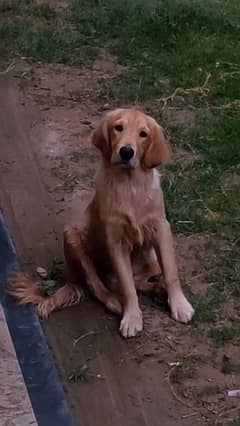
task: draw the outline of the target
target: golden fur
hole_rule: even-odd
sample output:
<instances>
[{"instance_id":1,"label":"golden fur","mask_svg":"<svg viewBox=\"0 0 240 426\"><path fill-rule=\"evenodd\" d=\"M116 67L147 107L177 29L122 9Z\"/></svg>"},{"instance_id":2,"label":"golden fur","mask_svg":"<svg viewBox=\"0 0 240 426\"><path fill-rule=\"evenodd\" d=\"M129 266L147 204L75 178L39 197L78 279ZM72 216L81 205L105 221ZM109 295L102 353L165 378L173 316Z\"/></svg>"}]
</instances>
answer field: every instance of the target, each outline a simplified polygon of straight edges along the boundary
<instances>
[{"instance_id":1,"label":"golden fur","mask_svg":"<svg viewBox=\"0 0 240 426\"><path fill-rule=\"evenodd\" d=\"M171 230L165 214L164 200L157 172L155 168L169 159L169 149L166 143L163 130L154 119L135 109L118 109L107 114L93 133L92 142L102 153L102 162L96 178L95 193L86 203L86 208L81 206L76 222L66 227L64 233L64 249L69 281L65 286L57 290L54 295L46 297L39 291L37 283L33 284L23 276L14 280L9 291L22 303L33 303L37 305L40 315L47 317L54 309L76 303L80 300L82 292L79 282L84 282L95 296L110 310L122 315L120 330L124 337L135 336L143 327L142 314L138 303L137 290L148 291L159 291L159 282L149 282L149 277L159 275L162 271L173 319L188 323L194 311L182 292L176 264Z\"/></svg>"}]
</instances>

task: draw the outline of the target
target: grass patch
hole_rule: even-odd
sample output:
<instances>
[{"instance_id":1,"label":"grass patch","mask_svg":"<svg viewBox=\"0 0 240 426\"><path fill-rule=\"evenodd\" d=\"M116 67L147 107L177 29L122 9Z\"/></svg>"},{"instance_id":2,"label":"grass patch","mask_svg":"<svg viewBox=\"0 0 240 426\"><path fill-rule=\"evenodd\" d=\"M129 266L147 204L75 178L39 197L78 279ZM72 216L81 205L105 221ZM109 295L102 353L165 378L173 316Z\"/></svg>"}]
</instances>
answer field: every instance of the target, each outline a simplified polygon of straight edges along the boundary
<instances>
[{"instance_id":1,"label":"grass patch","mask_svg":"<svg viewBox=\"0 0 240 426\"><path fill-rule=\"evenodd\" d=\"M53 294L61 285L65 284L65 276L64 263L65 262L60 259L56 258L54 258L49 272L46 277L42 278L40 282L39 283L39 287L44 294L48 296Z\"/></svg>"},{"instance_id":2,"label":"grass patch","mask_svg":"<svg viewBox=\"0 0 240 426\"><path fill-rule=\"evenodd\" d=\"M240 426L240 418L236 420L235 421L229 422L228 421L227 426Z\"/></svg>"},{"instance_id":3,"label":"grass patch","mask_svg":"<svg viewBox=\"0 0 240 426\"><path fill-rule=\"evenodd\" d=\"M48 20L52 19L57 17L57 14L55 10L48 2L44 3L37 4L32 0L2 0L0 6L0 12L3 18L5 17L9 17L9 15L18 16L31 16L41 18Z\"/></svg>"},{"instance_id":4,"label":"grass patch","mask_svg":"<svg viewBox=\"0 0 240 426\"><path fill-rule=\"evenodd\" d=\"M238 208L238 202L240 195L240 185L229 185L227 189L223 190L222 178L229 170L233 170L240 162L240 152L238 145L240 136L239 119L239 113L232 112L214 114L207 111L202 111L192 128L187 128L183 125L172 125L168 123L168 131L171 135L172 145L178 148L190 149L197 155L191 163L180 160L170 167L164 178L165 189L169 206L168 213L171 219L176 225L176 231L199 232L223 232L225 229L233 235L240 225L240 218Z\"/></svg>"},{"instance_id":5,"label":"grass patch","mask_svg":"<svg viewBox=\"0 0 240 426\"><path fill-rule=\"evenodd\" d=\"M171 374L171 378L172 382L179 383L181 384L184 380L189 379L190 379L196 376L197 369L199 366L203 361L202 357L198 355L191 355L181 360L180 364L174 368L173 372Z\"/></svg>"},{"instance_id":6,"label":"grass patch","mask_svg":"<svg viewBox=\"0 0 240 426\"><path fill-rule=\"evenodd\" d=\"M235 98L235 90L239 90L239 77L238 73L231 74L234 70L231 64L239 64L237 49L239 42L237 35L239 27L239 13L240 7L238 1L227 2L211 1L203 3L199 0L191 1L174 1L170 0L150 2L125 0L121 2L115 1L103 1L93 8L93 3L78 1L74 1L72 9L72 19L79 31L83 32L85 36L108 46L109 50L118 57L120 63L129 66L129 72L124 79L117 80L110 95L124 101L127 97L131 102L136 100L143 101L160 96L167 90L169 92L179 86L184 87L198 86L204 80L206 71L213 73L215 83L211 82L212 89L211 96L215 98L215 94L222 96L227 99ZM231 97L229 89L229 80L231 80Z\"/></svg>"},{"instance_id":7,"label":"grass patch","mask_svg":"<svg viewBox=\"0 0 240 426\"><path fill-rule=\"evenodd\" d=\"M237 374L235 373L239 374L240 372L240 363L238 362L233 361L228 357L225 354L222 361L222 367L221 371L225 374Z\"/></svg>"},{"instance_id":8,"label":"grass patch","mask_svg":"<svg viewBox=\"0 0 240 426\"><path fill-rule=\"evenodd\" d=\"M197 326L199 322L211 322L215 320L216 316L215 308L218 304L219 303L215 298L216 294L215 293L211 295L208 294L203 296L195 295L191 295L190 298L191 302L194 306L196 311L195 315L193 319L193 325Z\"/></svg>"},{"instance_id":9,"label":"grass patch","mask_svg":"<svg viewBox=\"0 0 240 426\"><path fill-rule=\"evenodd\" d=\"M79 148L76 150L74 150L70 153L69 158L72 162L78 163L84 160L86 160L92 162L96 162L98 158L99 158L98 153L95 148L88 147L86 148Z\"/></svg>"},{"instance_id":10,"label":"grass patch","mask_svg":"<svg viewBox=\"0 0 240 426\"><path fill-rule=\"evenodd\" d=\"M220 329L216 328L214 328L209 331L208 336L212 338L214 341L216 345L222 345L226 344L230 342L236 343L240 343L240 326L238 323L238 327L235 323L234 325L228 327L224 327Z\"/></svg>"},{"instance_id":11,"label":"grass patch","mask_svg":"<svg viewBox=\"0 0 240 426\"><path fill-rule=\"evenodd\" d=\"M50 269L49 276L50 279L55 281L59 283L64 283L66 278L65 273L65 267L64 262L62 259L54 258Z\"/></svg>"},{"instance_id":12,"label":"grass patch","mask_svg":"<svg viewBox=\"0 0 240 426\"><path fill-rule=\"evenodd\" d=\"M56 10L47 3L37 4L32 0L17 0L9 1L5 0L0 6L0 53L1 61L9 59L17 55L21 55L45 62L80 63L90 60L96 56L96 50L92 44L90 45L82 35L72 27L69 12L64 13Z\"/></svg>"},{"instance_id":13,"label":"grass patch","mask_svg":"<svg viewBox=\"0 0 240 426\"><path fill-rule=\"evenodd\" d=\"M82 364L77 367L69 374L68 379L68 380L73 382L75 383L86 382L88 377L89 372L89 368L87 364Z\"/></svg>"}]
</instances>

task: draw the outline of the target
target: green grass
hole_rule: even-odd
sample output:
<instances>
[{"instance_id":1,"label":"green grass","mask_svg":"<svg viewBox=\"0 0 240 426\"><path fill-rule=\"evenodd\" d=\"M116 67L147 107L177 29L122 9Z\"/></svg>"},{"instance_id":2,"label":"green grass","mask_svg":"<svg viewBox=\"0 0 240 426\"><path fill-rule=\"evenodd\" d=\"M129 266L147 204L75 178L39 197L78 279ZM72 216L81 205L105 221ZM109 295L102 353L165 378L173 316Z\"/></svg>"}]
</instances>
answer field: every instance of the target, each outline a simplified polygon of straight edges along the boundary
<instances>
[{"instance_id":1,"label":"green grass","mask_svg":"<svg viewBox=\"0 0 240 426\"><path fill-rule=\"evenodd\" d=\"M210 284L206 297L191 296L197 309L196 323L204 321L213 322L216 318L223 302L233 297L239 310L240 245L239 241L240 229L240 21L240 0L134 0L70 1L67 9L56 9L47 3L38 6L33 0L6 0L0 4L0 59L6 61L18 55L27 56L40 61L79 64L93 61L100 51L115 55L119 63L125 66L125 72L102 86L102 90L95 102L107 101L110 106L133 103L143 103L167 130L172 147L176 154L176 161L164 171L163 182L168 216L173 226L174 231L188 234L203 233L208 235L203 263L206 273L204 278ZM72 153L71 160L76 163L82 154ZM222 333L217 330L215 340L223 341ZM180 119L187 111L192 112L187 119ZM180 88L174 98L163 101ZM74 178L67 186L74 187Z\"/></svg>"},{"instance_id":2,"label":"green grass","mask_svg":"<svg viewBox=\"0 0 240 426\"><path fill-rule=\"evenodd\" d=\"M0 6L0 53L1 61L11 58L17 55L26 56L38 60L46 62L79 63L86 62L96 56L96 50L94 46L89 44L84 36L71 26L70 12L58 12L46 2L42 4L38 5L32 0L16 0L9 1L5 0Z\"/></svg>"},{"instance_id":3,"label":"green grass","mask_svg":"<svg viewBox=\"0 0 240 426\"><path fill-rule=\"evenodd\" d=\"M180 383L181 384L184 380L194 378L196 375L198 367L203 363L203 359L201 356L197 355L190 355L192 356L187 356L183 359L181 360L179 365L175 367L171 376L172 381L176 383Z\"/></svg>"},{"instance_id":4,"label":"green grass","mask_svg":"<svg viewBox=\"0 0 240 426\"><path fill-rule=\"evenodd\" d=\"M224 355L222 362L222 367L221 371L225 374L239 374L240 372L240 363L232 360L228 357Z\"/></svg>"},{"instance_id":5,"label":"green grass","mask_svg":"<svg viewBox=\"0 0 240 426\"><path fill-rule=\"evenodd\" d=\"M193 127L187 128L183 125L169 123L169 131L171 135L173 147L186 149L194 152L196 156L191 163L186 163L181 159L169 168L169 172L165 178L165 186L169 208L170 219L176 224L176 230L184 230L190 232L215 232L227 230L234 236L240 225L240 213L238 208L240 196L240 185L229 185L224 191L224 177L238 166L240 162L240 155L239 142L240 138L239 113L234 111L215 114L208 111L200 111ZM232 216L230 221L229 212Z\"/></svg>"},{"instance_id":6,"label":"green grass","mask_svg":"<svg viewBox=\"0 0 240 426\"><path fill-rule=\"evenodd\" d=\"M208 336L213 339L216 345L223 345L230 342L239 343L240 345L240 324L238 323L239 324L234 324L230 326L221 328L214 328L210 330L209 329Z\"/></svg>"},{"instance_id":7,"label":"green grass","mask_svg":"<svg viewBox=\"0 0 240 426\"><path fill-rule=\"evenodd\" d=\"M197 86L204 80L206 71L211 72L215 81L210 82L212 87L211 98L218 94L227 99L235 98L235 91L239 89L239 74L230 74L238 71L239 59L237 51L240 44L237 35L239 28L239 5L237 1L228 2L218 1L159 1L151 2L126 0L121 2L115 1L102 1L98 7L92 7L87 1L84 9L83 1L75 1L72 9L73 21L79 31L83 32L86 37L99 40L101 44L107 45L110 51L118 57L120 63L129 66L129 71L123 80L117 81L113 89L112 95L125 102L126 95L132 102L137 99L141 101L160 96L167 89L164 80L168 80L167 88L169 92L177 86L188 87ZM231 84L231 94L229 88L229 79Z\"/></svg>"}]
</instances>

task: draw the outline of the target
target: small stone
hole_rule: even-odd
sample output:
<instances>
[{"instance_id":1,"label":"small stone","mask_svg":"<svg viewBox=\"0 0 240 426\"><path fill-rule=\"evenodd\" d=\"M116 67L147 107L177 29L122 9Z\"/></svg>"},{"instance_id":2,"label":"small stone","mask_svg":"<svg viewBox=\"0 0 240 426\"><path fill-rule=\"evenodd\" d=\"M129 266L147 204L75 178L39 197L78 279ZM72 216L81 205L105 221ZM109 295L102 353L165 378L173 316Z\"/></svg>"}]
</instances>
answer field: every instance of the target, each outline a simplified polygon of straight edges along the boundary
<instances>
[{"instance_id":1,"label":"small stone","mask_svg":"<svg viewBox=\"0 0 240 426\"><path fill-rule=\"evenodd\" d=\"M42 267L37 267L36 271L39 276L44 279L48 277L48 274L46 269Z\"/></svg>"},{"instance_id":2,"label":"small stone","mask_svg":"<svg viewBox=\"0 0 240 426\"><path fill-rule=\"evenodd\" d=\"M104 110L110 109L108 108L110 107L108 103L105 103L102 107L103 111Z\"/></svg>"}]
</instances>

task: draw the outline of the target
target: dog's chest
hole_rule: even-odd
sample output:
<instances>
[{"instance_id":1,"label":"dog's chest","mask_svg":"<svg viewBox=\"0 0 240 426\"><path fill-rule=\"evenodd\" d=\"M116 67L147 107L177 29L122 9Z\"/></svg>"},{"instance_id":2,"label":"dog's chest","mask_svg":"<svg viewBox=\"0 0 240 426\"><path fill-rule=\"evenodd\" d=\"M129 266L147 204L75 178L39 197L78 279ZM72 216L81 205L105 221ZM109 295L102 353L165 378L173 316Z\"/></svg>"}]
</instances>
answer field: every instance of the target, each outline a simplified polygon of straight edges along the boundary
<instances>
[{"instance_id":1,"label":"dog's chest","mask_svg":"<svg viewBox=\"0 0 240 426\"><path fill-rule=\"evenodd\" d=\"M139 191L138 188L133 187L127 192L116 191L114 201L109 203L107 211L108 211L107 228L116 241L127 242L130 246L139 245L143 245L143 242L152 240L153 233L155 232L159 215L157 205L157 198L158 196L157 191Z\"/></svg>"},{"instance_id":2,"label":"dog's chest","mask_svg":"<svg viewBox=\"0 0 240 426\"><path fill-rule=\"evenodd\" d=\"M105 237L110 238L115 241L128 242L132 245L142 245L144 241L151 239L160 216L161 205L161 201L159 185L159 177L157 171L151 173L138 175L137 173L129 179L125 175L117 178L113 176L99 180L96 195L96 203L99 220L104 230Z\"/></svg>"}]
</instances>

